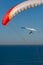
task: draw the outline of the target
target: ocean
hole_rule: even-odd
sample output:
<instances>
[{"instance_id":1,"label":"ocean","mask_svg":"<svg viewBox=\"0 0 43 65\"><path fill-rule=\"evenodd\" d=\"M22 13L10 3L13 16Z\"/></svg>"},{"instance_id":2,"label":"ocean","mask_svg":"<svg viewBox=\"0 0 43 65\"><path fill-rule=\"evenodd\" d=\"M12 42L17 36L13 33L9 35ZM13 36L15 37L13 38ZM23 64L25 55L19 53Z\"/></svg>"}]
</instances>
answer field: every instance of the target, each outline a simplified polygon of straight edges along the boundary
<instances>
[{"instance_id":1,"label":"ocean","mask_svg":"<svg viewBox=\"0 0 43 65\"><path fill-rule=\"evenodd\" d=\"M0 45L0 65L43 65L43 45Z\"/></svg>"}]
</instances>

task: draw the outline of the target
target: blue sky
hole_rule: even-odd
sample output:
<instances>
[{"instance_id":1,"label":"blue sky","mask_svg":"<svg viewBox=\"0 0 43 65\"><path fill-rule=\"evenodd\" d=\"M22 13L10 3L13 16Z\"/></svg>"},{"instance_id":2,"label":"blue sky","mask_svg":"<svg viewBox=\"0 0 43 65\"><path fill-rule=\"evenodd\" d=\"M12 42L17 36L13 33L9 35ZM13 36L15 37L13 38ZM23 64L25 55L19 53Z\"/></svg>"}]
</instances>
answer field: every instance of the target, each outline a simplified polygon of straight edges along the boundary
<instances>
[{"instance_id":1,"label":"blue sky","mask_svg":"<svg viewBox=\"0 0 43 65\"><path fill-rule=\"evenodd\" d=\"M23 44L27 44L25 43L30 44L38 44L38 43L42 44L43 42L43 5L42 5L35 7L31 8L21 12L21 13L18 14L14 17L12 19L6 26L4 26L1 24L3 15L4 15L7 10L16 4L20 3L21 2L25 0L0 0L0 44L5 44L3 43L8 44L19 44L17 43L21 44L19 43ZM29 35L29 31L27 30L23 30L19 27L23 27L21 26L30 27L37 29L37 32L35 32L31 35Z\"/></svg>"}]
</instances>

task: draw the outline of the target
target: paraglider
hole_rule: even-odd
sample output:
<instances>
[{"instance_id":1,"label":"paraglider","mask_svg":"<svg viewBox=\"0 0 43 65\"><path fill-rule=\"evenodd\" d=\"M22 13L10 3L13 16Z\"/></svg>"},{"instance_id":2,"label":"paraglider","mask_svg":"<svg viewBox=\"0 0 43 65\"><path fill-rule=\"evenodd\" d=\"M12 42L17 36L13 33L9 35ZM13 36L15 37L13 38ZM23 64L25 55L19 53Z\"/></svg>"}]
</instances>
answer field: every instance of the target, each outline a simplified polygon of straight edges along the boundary
<instances>
[{"instance_id":1,"label":"paraglider","mask_svg":"<svg viewBox=\"0 0 43 65\"><path fill-rule=\"evenodd\" d=\"M30 31L29 34L31 34L36 31L38 31L36 29L32 28L25 27L21 27L21 29L25 29Z\"/></svg>"},{"instance_id":2,"label":"paraglider","mask_svg":"<svg viewBox=\"0 0 43 65\"><path fill-rule=\"evenodd\" d=\"M18 13L28 8L29 8L40 5L41 4L43 4L43 0L27 0L23 2L22 2L18 4L17 4L9 9L4 15L2 19L2 24L5 25L11 20L13 16L14 16Z\"/></svg>"},{"instance_id":3,"label":"paraglider","mask_svg":"<svg viewBox=\"0 0 43 65\"><path fill-rule=\"evenodd\" d=\"M30 31L29 34L32 34L32 31Z\"/></svg>"}]
</instances>

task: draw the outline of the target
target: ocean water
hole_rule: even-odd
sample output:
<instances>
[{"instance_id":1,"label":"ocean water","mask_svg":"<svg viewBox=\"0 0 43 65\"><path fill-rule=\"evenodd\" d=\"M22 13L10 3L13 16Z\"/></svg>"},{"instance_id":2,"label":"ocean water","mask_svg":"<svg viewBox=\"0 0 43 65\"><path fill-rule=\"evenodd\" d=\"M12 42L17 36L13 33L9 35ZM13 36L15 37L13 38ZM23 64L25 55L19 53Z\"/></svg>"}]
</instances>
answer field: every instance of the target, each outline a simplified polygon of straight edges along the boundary
<instances>
[{"instance_id":1,"label":"ocean water","mask_svg":"<svg viewBox=\"0 0 43 65\"><path fill-rule=\"evenodd\" d=\"M43 65L43 45L5 45L1 46L0 44L0 65Z\"/></svg>"}]
</instances>

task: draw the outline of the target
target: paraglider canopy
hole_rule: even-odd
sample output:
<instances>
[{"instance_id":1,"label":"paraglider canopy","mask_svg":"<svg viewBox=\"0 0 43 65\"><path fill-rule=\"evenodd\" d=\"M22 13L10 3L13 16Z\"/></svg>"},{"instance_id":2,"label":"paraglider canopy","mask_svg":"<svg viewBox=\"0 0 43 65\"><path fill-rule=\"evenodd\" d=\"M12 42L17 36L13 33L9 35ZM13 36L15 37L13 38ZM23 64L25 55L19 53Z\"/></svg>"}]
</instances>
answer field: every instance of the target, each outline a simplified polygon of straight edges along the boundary
<instances>
[{"instance_id":1,"label":"paraglider canopy","mask_svg":"<svg viewBox=\"0 0 43 65\"><path fill-rule=\"evenodd\" d=\"M8 10L5 14L2 19L2 24L5 25L11 20L13 16L14 16L18 13L28 8L30 8L38 5L43 4L43 0L27 0L25 1L20 3L16 5L15 5Z\"/></svg>"}]
</instances>

